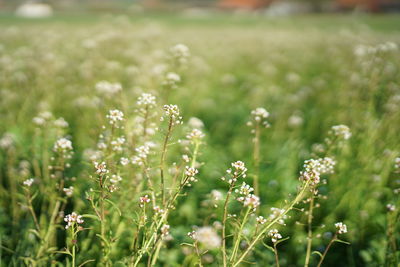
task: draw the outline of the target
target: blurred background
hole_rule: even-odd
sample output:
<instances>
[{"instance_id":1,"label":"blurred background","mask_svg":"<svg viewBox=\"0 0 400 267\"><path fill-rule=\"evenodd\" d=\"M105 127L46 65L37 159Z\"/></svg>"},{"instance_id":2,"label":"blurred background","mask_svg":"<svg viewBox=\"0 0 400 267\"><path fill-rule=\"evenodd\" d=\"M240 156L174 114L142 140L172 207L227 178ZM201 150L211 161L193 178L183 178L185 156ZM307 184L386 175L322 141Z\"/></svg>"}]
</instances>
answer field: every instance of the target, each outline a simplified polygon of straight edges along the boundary
<instances>
[{"instance_id":1,"label":"blurred background","mask_svg":"<svg viewBox=\"0 0 400 267\"><path fill-rule=\"evenodd\" d=\"M167 11L184 12L199 16L208 12L239 12L254 13L272 16L280 16L293 14L316 13L355 12L382 13L391 13L400 11L400 0L143 0L139 1L131 0L35 0L28 1L10 0L0 0L0 11L3 13L15 13L20 16L29 17L41 17L50 16L54 13L115 13L136 14L148 11Z\"/></svg>"}]
</instances>

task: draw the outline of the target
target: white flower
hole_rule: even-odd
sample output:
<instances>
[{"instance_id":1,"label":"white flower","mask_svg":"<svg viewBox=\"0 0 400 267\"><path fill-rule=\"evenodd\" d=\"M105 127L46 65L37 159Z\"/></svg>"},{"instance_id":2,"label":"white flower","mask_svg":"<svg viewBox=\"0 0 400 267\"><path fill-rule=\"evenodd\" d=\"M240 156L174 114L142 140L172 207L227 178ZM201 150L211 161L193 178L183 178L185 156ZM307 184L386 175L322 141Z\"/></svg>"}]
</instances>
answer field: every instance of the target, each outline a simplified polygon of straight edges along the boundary
<instances>
[{"instance_id":1,"label":"white flower","mask_svg":"<svg viewBox=\"0 0 400 267\"><path fill-rule=\"evenodd\" d=\"M169 234L170 226L166 224L165 224L161 227L160 232L161 230L161 236L164 237L168 236Z\"/></svg>"},{"instance_id":2,"label":"white flower","mask_svg":"<svg viewBox=\"0 0 400 267\"><path fill-rule=\"evenodd\" d=\"M71 141L65 138L59 138L61 139L57 140L54 146L53 150L56 152L60 152L65 153L71 151L73 149Z\"/></svg>"},{"instance_id":3,"label":"white flower","mask_svg":"<svg viewBox=\"0 0 400 267\"><path fill-rule=\"evenodd\" d=\"M279 218L277 222L282 225L285 225L284 220L288 217L286 216L288 215L284 214L286 210L285 209L281 209L273 207L272 206L271 211L272 212L269 216L269 220L272 221L273 221L277 218Z\"/></svg>"},{"instance_id":4,"label":"white flower","mask_svg":"<svg viewBox=\"0 0 400 267\"><path fill-rule=\"evenodd\" d=\"M171 105L164 105L163 108L165 112L165 115L169 117L172 121L172 123L173 125L178 124L182 124L182 117L180 116L180 112L178 107L179 106L170 104Z\"/></svg>"},{"instance_id":5,"label":"white flower","mask_svg":"<svg viewBox=\"0 0 400 267\"><path fill-rule=\"evenodd\" d=\"M220 247L221 245L221 238L213 228L208 226L204 226L206 227L200 227L196 232L195 236L196 240L203 244L206 248L210 249L214 249Z\"/></svg>"},{"instance_id":6,"label":"white flower","mask_svg":"<svg viewBox=\"0 0 400 267\"><path fill-rule=\"evenodd\" d=\"M67 224L65 227L67 229L71 226L76 223L77 224L81 224L85 221L82 218L82 216L77 214L78 213L73 212L72 213L65 216L64 221L68 223Z\"/></svg>"},{"instance_id":7,"label":"white flower","mask_svg":"<svg viewBox=\"0 0 400 267\"><path fill-rule=\"evenodd\" d=\"M235 190L235 192L245 196L249 195L255 190L252 187L244 182L243 182L240 188Z\"/></svg>"},{"instance_id":8,"label":"white flower","mask_svg":"<svg viewBox=\"0 0 400 267\"><path fill-rule=\"evenodd\" d=\"M338 235L339 234L342 234L347 233L347 226L341 222L337 222L336 224L335 222L335 226L337 230Z\"/></svg>"},{"instance_id":9,"label":"white flower","mask_svg":"<svg viewBox=\"0 0 400 267\"><path fill-rule=\"evenodd\" d=\"M236 162L231 163L231 165L234 169L233 176L236 177L243 176L244 179L246 176L247 167L246 169L244 162L240 161L236 161ZM228 172L229 173L231 173L230 169Z\"/></svg>"},{"instance_id":10,"label":"white flower","mask_svg":"<svg viewBox=\"0 0 400 267\"><path fill-rule=\"evenodd\" d=\"M256 208L260 205L260 198L257 196L253 194L249 194L244 198L243 205L246 207L251 207L255 209Z\"/></svg>"},{"instance_id":11,"label":"white flower","mask_svg":"<svg viewBox=\"0 0 400 267\"><path fill-rule=\"evenodd\" d=\"M198 118L194 117L191 117L188 122L188 125L193 128L202 129L204 127L204 123Z\"/></svg>"},{"instance_id":12,"label":"white flower","mask_svg":"<svg viewBox=\"0 0 400 267\"><path fill-rule=\"evenodd\" d=\"M67 128L69 125L67 121L65 121L65 119L61 117L60 118L54 121L54 125L60 128Z\"/></svg>"},{"instance_id":13,"label":"white flower","mask_svg":"<svg viewBox=\"0 0 400 267\"><path fill-rule=\"evenodd\" d=\"M99 162L94 162L94 164L96 171L97 174L102 175L109 173L109 170L108 172L106 164L105 162L97 163Z\"/></svg>"},{"instance_id":14,"label":"white flower","mask_svg":"<svg viewBox=\"0 0 400 267\"><path fill-rule=\"evenodd\" d=\"M211 196L213 200L217 201L222 200L223 196L223 195L220 191L216 190L212 190L211 192Z\"/></svg>"},{"instance_id":15,"label":"white flower","mask_svg":"<svg viewBox=\"0 0 400 267\"><path fill-rule=\"evenodd\" d=\"M140 205L139 203L140 207L143 207L145 204L150 202L151 200L149 196L147 195L143 196L139 198Z\"/></svg>"},{"instance_id":16,"label":"white flower","mask_svg":"<svg viewBox=\"0 0 400 267\"><path fill-rule=\"evenodd\" d=\"M23 186L24 185L28 187L31 187L32 185L35 180L34 178L31 178L26 180L23 182Z\"/></svg>"},{"instance_id":17,"label":"white flower","mask_svg":"<svg viewBox=\"0 0 400 267\"><path fill-rule=\"evenodd\" d=\"M125 166L125 165L129 164L129 159L124 157L121 157L120 160L121 165Z\"/></svg>"},{"instance_id":18,"label":"white flower","mask_svg":"<svg viewBox=\"0 0 400 267\"><path fill-rule=\"evenodd\" d=\"M117 123L123 121L124 119L124 115L122 111L116 109L114 110L110 110L108 115L106 116L109 120L109 122L112 126L113 125L117 126Z\"/></svg>"},{"instance_id":19,"label":"white flower","mask_svg":"<svg viewBox=\"0 0 400 267\"><path fill-rule=\"evenodd\" d=\"M163 80L163 85L172 88L176 88L178 83L182 80L181 79L179 75L175 73L171 72L170 72L168 73L167 73L164 82Z\"/></svg>"},{"instance_id":20,"label":"white flower","mask_svg":"<svg viewBox=\"0 0 400 267\"><path fill-rule=\"evenodd\" d=\"M122 90L122 87L120 83L111 83L107 81L99 81L95 86L96 89L99 93L108 97L110 97L114 95Z\"/></svg>"},{"instance_id":21,"label":"white flower","mask_svg":"<svg viewBox=\"0 0 400 267\"><path fill-rule=\"evenodd\" d=\"M386 205L387 210L390 212L392 212L396 210L396 206L394 204L390 204L390 203Z\"/></svg>"},{"instance_id":22,"label":"white flower","mask_svg":"<svg viewBox=\"0 0 400 267\"><path fill-rule=\"evenodd\" d=\"M272 242L275 243L280 239L282 238L281 234L279 233L277 229L273 229L268 232L268 236L271 237Z\"/></svg>"},{"instance_id":23,"label":"white flower","mask_svg":"<svg viewBox=\"0 0 400 267\"><path fill-rule=\"evenodd\" d=\"M199 140L203 138L204 138L205 135L201 131L197 129L193 129L190 133L187 134L186 138L191 141L194 142L197 140Z\"/></svg>"},{"instance_id":24,"label":"white flower","mask_svg":"<svg viewBox=\"0 0 400 267\"><path fill-rule=\"evenodd\" d=\"M120 182L122 179L122 177L118 175L115 175L115 174L111 176L110 181L112 184L116 184Z\"/></svg>"},{"instance_id":25,"label":"white flower","mask_svg":"<svg viewBox=\"0 0 400 267\"><path fill-rule=\"evenodd\" d=\"M67 188L63 188L64 193L69 197L70 197L72 196L74 191L74 187L72 186L71 186Z\"/></svg>"},{"instance_id":26,"label":"white flower","mask_svg":"<svg viewBox=\"0 0 400 267\"><path fill-rule=\"evenodd\" d=\"M334 135L345 140L349 139L352 135L348 126L344 125L335 125L337 126L332 126L332 130Z\"/></svg>"},{"instance_id":27,"label":"white flower","mask_svg":"<svg viewBox=\"0 0 400 267\"><path fill-rule=\"evenodd\" d=\"M9 133L5 133L0 140L0 146L1 148L6 149L10 148L14 143L14 139L15 139L14 135Z\"/></svg>"},{"instance_id":28,"label":"white flower","mask_svg":"<svg viewBox=\"0 0 400 267\"><path fill-rule=\"evenodd\" d=\"M261 224L262 225L266 223L267 222L267 218L266 220L263 216L258 216L256 219L257 223Z\"/></svg>"},{"instance_id":29,"label":"white flower","mask_svg":"<svg viewBox=\"0 0 400 267\"><path fill-rule=\"evenodd\" d=\"M142 93L142 95L138 97L137 104L137 105L142 106L154 107L156 103L155 99L157 98L151 94L147 93Z\"/></svg>"},{"instance_id":30,"label":"white flower","mask_svg":"<svg viewBox=\"0 0 400 267\"><path fill-rule=\"evenodd\" d=\"M182 64L186 63L187 59L190 55L190 53L189 49L186 45L182 44L178 44L174 46L170 49L173 58L175 58L178 62Z\"/></svg>"}]
</instances>

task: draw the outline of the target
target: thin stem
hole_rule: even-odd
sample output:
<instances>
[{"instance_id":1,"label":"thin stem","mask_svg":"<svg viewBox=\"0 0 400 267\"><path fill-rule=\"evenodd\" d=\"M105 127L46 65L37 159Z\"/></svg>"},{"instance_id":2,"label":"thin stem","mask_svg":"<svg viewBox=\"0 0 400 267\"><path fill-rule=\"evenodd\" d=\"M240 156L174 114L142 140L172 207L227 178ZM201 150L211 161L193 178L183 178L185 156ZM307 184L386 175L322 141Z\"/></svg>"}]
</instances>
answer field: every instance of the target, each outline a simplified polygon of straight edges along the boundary
<instances>
[{"instance_id":1,"label":"thin stem","mask_svg":"<svg viewBox=\"0 0 400 267\"><path fill-rule=\"evenodd\" d=\"M163 207L165 207L165 188L164 169L164 164L167 151L167 146L171 135L173 123L173 119L174 118L170 117L167 134L166 134L163 145L163 148L160 161L160 174L161 180L160 187L161 192L162 200Z\"/></svg>"},{"instance_id":2,"label":"thin stem","mask_svg":"<svg viewBox=\"0 0 400 267\"><path fill-rule=\"evenodd\" d=\"M232 262L235 260L239 246L241 240L241 236L243 229L244 226L247 221L248 215L249 215L252 208L250 207L248 207L244 216L238 232L238 234L235 242L233 251L231 257L230 262Z\"/></svg>"},{"instance_id":3,"label":"thin stem","mask_svg":"<svg viewBox=\"0 0 400 267\"><path fill-rule=\"evenodd\" d=\"M306 257L304 266L307 267L309 264L311 254L312 238L312 223L313 217L314 199L314 193L312 193L312 194L309 207L308 216L308 229L307 242L307 246Z\"/></svg>"},{"instance_id":4,"label":"thin stem","mask_svg":"<svg viewBox=\"0 0 400 267\"><path fill-rule=\"evenodd\" d=\"M222 224L222 246L223 262L223 266L226 267L227 265L227 261L226 242L226 225L228 210L228 203L234 187L235 183L233 181L230 185L229 190L228 190L224 205L224 210Z\"/></svg>"},{"instance_id":5,"label":"thin stem","mask_svg":"<svg viewBox=\"0 0 400 267\"><path fill-rule=\"evenodd\" d=\"M202 263L201 256L198 246L198 242L196 240L194 244L194 245L197 257L198 257L199 265L199 267L203 267Z\"/></svg>"},{"instance_id":6,"label":"thin stem","mask_svg":"<svg viewBox=\"0 0 400 267\"><path fill-rule=\"evenodd\" d=\"M271 222L263 228L248 246L241 256L239 258L232 266L235 267L239 265L262 237L265 233L267 231L285 215L302 199L305 192L308 187L310 180L306 181L308 182L305 182L302 188L296 197L285 209L285 211L278 216Z\"/></svg>"},{"instance_id":7,"label":"thin stem","mask_svg":"<svg viewBox=\"0 0 400 267\"><path fill-rule=\"evenodd\" d=\"M259 196L259 176L260 156L260 125L258 121L256 124L255 133L254 144L253 153L254 169L255 174L254 175L253 186L255 195Z\"/></svg>"},{"instance_id":8,"label":"thin stem","mask_svg":"<svg viewBox=\"0 0 400 267\"><path fill-rule=\"evenodd\" d=\"M320 267L321 266L324 259L327 254L328 251L332 245L337 239L337 234L336 232L334 236L331 240L325 250L317 266L318 267Z\"/></svg>"},{"instance_id":9,"label":"thin stem","mask_svg":"<svg viewBox=\"0 0 400 267\"><path fill-rule=\"evenodd\" d=\"M37 231L40 233L40 227L37 217L33 208L32 202L32 198L29 190L29 188L27 194L28 208L33 218Z\"/></svg>"},{"instance_id":10,"label":"thin stem","mask_svg":"<svg viewBox=\"0 0 400 267\"><path fill-rule=\"evenodd\" d=\"M280 267L278 253L278 251L276 247L276 243L273 244L274 248L275 259L276 265L278 267Z\"/></svg>"}]
</instances>

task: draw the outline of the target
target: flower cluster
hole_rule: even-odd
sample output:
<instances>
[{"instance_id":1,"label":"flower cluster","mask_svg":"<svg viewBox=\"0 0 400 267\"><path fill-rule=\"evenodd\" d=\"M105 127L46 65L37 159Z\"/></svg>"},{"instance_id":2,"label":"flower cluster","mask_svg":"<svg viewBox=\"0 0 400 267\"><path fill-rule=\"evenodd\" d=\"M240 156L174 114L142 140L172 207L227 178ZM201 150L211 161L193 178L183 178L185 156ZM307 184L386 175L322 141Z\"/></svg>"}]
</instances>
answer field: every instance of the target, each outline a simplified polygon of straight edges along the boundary
<instances>
[{"instance_id":1,"label":"flower cluster","mask_svg":"<svg viewBox=\"0 0 400 267\"><path fill-rule=\"evenodd\" d=\"M132 164L138 165L140 166L144 164L146 160L148 155L150 152L150 148L148 145L145 145L138 147L134 150L137 152L137 155L133 156L132 159Z\"/></svg>"},{"instance_id":2,"label":"flower cluster","mask_svg":"<svg viewBox=\"0 0 400 267\"><path fill-rule=\"evenodd\" d=\"M170 51L173 58L174 59L180 64L185 64L190 55L190 53L189 49L186 45L182 44L176 44L175 46L171 47Z\"/></svg>"},{"instance_id":3,"label":"flower cluster","mask_svg":"<svg viewBox=\"0 0 400 267\"><path fill-rule=\"evenodd\" d=\"M181 79L181 77L177 74L173 72L168 72L170 73L167 73L163 82L163 85L169 88L173 89L177 88L178 83L180 83Z\"/></svg>"},{"instance_id":4,"label":"flower cluster","mask_svg":"<svg viewBox=\"0 0 400 267\"><path fill-rule=\"evenodd\" d=\"M375 46L361 45L357 45L354 50L354 54L357 56L361 57L369 55L373 55L378 53L381 52L385 52L394 51L398 49L398 47L396 43L391 42L387 42L385 43L379 44Z\"/></svg>"},{"instance_id":5,"label":"flower cluster","mask_svg":"<svg viewBox=\"0 0 400 267\"><path fill-rule=\"evenodd\" d=\"M282 238L281 234L279 233L277 229L272 229L268 232L268 236L271 237L271 241L274 243L275 243L280 239Z\"/></svg>"},{"instance_id":6,"label":"flower cluster","mask_svg":"<svg viewBox=\"0 0 400 267\"><path fill-rule=\"evenodd\" d=\"M96 173L99 175L104 175L109 173L109 170L108 170L105 162L97 163L99 162L94 162L94 166L96 170Z\"/></svg>"},{"instance_id":7,"label":"flower cluster","mask_svg":"<svg viewBox=\"0 0 400 267\"><path fill-rule=\"evenodd\" d=\"M348 140L352 135L352 134L349 127L345 125L336 125L331 127L331 133L335 136L341 139Z\"/></svg>"},{"instance_id":8,"label":"flower cluster","mask_svg":"<svg viewBox=\"0 0 400 267\"><path fill-rule=\"evenodd\" d=\"M51 112L47 111L44 111L40 113L39 112L38 116L34 117L32 122L38 126L42 126L49 122L53 117L53 114Z\"/></svg>"},{"instance_id":9,"label":"flower cluster","mask_svg":"<svg viewBox=\"0 0 400 267\"><path fill-rule=\"evenodd\" d=\"M396 206L394 204L390 204L390 203L386 205L387 210L390 212L392 212L396 210Z\"/></svg>"},{"instance_id":10,"label":"flower cluster","mask_svg":"<svg viewBox=\"0 0 400 267\"><path fill-rule=\"evenodd\" d=\"M23 182L23 184L24 186L31 187L33 183L35 180L34 178L30 178L26 180Z\"/></svg>"},{"instance_id":11,"label":"flower cluster","mask_svg":"<svg viewBox=\"0 0 400 267\"><path fill-rule=\"evenodd\" d=\"M342 234L347 233L347 227L344 223L340 222L336 222L338 223L335 223L335 226L338 234Z\"/></svg>"},{"instance_id":12,"label":"flower cluster","mask_svg":"<svg viewBox=\"0 0 400 267\"><path fill-rule=\"evenodd\" d=\"M81 224L85 221L82 218L82 216L77 214L78 213L73 212L72 213L65 216L64 221L68 223L67 224L65 227L67 229L75 224Z\"/></svg>"},{"instance_id":13,"label":"flower cluster","mask_svg":"<svg viewBox=\"0 0 400 267\"><path fill-rule=\"evenodd\" d=\"M4 149L7 149L12 147L14 143L14 139L15 139L14 135L9 133L6 133L1 137L0 142L0 147Z\"/></svg>"},{"instance_id":14,"label":"flower cluster","mask_svg":"<svg viewBox=\"0 0 400 267\"><path fill-rule=\"evenodd\" d=\"M199 174L197 169L192 167L186 166L185 169L185 175L189 178L190 182L197 182L197 178L196 180L195 175ZM188 184L189 186L191 185L189 184Z\"/></svg>"},{"instance_id":15,"label":"flower cluster","mask_svg":"<svg viewBox=\"0 0 400 267\"><path fill-rule=\"evenodd\" d=\"M254 123L264 125L262 126L269 127L269 123L268 123L267 119L269 116L269 112L265 109L261 107L251 111L252 120L247 123L248 126L253 126Z\"/></svg>"},{"instance_id":16,"label":"flower cluster","mask_svg":"<svg viewBox=\"0 0 400 267\"><path fill-rule=\"evenodd\" d=\"M164 237L168 236L169 235L170 225L165 224L161 227L160 232L161 230L161 236Z\"/></svg>"},{"instance_id":17,"label":"flower cluster","mask_svg":"<svg viewBox=\"0 0 400 267\"><path fill-rule=\"evenodd\" d=\"M183 124L181 115L180 117L180 112L178 107L179 106L170 104L171 105L164 105L163 110L164 108L165 114L165 115L169 117L173 125L178 124Z\"/></svg>"},{"instance_id":18,"label":"flower cluster","mask_svg":"<svg viewBox=\"0 0 400 267\"><path fill-rule=\"evenodd\" d=\"M147 93L142 93L140 97L139 95L137 102L137 105L141 107L146 107L151 108L155 106L156 104L156 100L155 102L156 97L151 94Z\"/></svg>"},{"instance_id":19,"label":"flower cluster","mask_svg":"<svg viewBox=\"0 0 400 267\"><path fill-rule=\"evenodd\" d=\"M197 142L203 138L204 138L205 135L204 134L201 130L197 129L194 129L186 135L186 138L192 142L193 143Z\"/></svg>"},{"instance_id":20,"label":"flower cluster","mask_svg":"<svg viewBox=\"0 0 400 267\"><path fill-rule=\"evenodd\" d=\"M112 150L117 152L121 152L123 149L123 145L125 144L126 140L123 136L121 137L119 137L114 140L111 141Z\"/></svg>"},{"instance_id":21,"label":"flower cluster","mask_svg":"<svg viewBox=\"0 0 400 267\"><path fill-rule=\"evenodd\" d=\"M246 176L247 168L245 166L244 162L240 161L236 161L236 162L231 163L233 170L232 169L228 169L227 172L228 173L232 174L235 178L242 176L244 179Z\"/></svg>"},{"instance_id":22,"label":"flower cluster","mask_svg":"<svg viewBox=\"0 0 400 267\"><path fill-rule=\"evenodd\" d=\"M59 138L54 145L53 150L55 152L62 154L65 158L69 158L71 157L70 152L73 150L72 143L71 141L65 138Z\"/></svg>"},{"instance_id":23,"label":"flower cluster","mask_svg":"<svg viewBox=\"0 0 400 267\"><path fill-rule=\"evenodd\" d=\"M67 188L63 188L63 192L65 193L67 197L71 197L72 196L74 191L74 187L72 186L71 186Z\"/></svg>"},{"instance_id":24,"label":"flower cluster","mask_svg":"<svg viewBox=\"0 0 400 267\"><path fill-rule=\"evenodd\" d=\"M149 196L147 195L140 197L139 200L139 206L141 207L145 207L143 206L151 201L151 200Z\"/></svg>"},{"instance_id":25,"label":"flower cluster","mask_svg":"<svg viewBox=\"0 0 400 267\"><path fill-rule=\"evenodd\" d=\"M110 110L108 115L106 116L109 120L109 124L114 126L118 128L119 127L119 123L123 121L124 119L124 115L122 111L115 109L114 110Z\"/></svg>"},{"instance_id":26,"label":"flower cluster","mask_svg":"<svg viewBox=\"0 0 400 267\"><path fill-rule=\"evenodd\" d=\"M110 97L116 94L122 90L122 87L120 83L111 83L107 81L101 81L97 83L96 83L95 87L98 93L105 96Z\"/></svg>"},{"instance_id":27,"label":"flower cluster","mask_svg":"<svg viewBox=\"0 0 400 267\"><path fill-rule=\"evenodd\" d=\"M272 212L269 216L269 220L272 221L273 221L278 218L279 218L277 222L278 223L282 225L286 225L285 224L284 220L287 219L287 215L285 214L286 210L285 209L281 209L273 207L272 206L271 211Z\"/></svg>"},{"instance_id":28,"label":"flower cluster","mask_svg":"<svg viewBox=\"0 0 400 267\"><path fill-rule=\"evenodd\" d=\"M266 223L267 221L267 219L262 216L258 216L256 219L256 221L257 223L262 225Z\"/></svg>"},{"instance_id":29,"label":"flower cluster","mask_svg":"<svg viewBox=\"0 0 400 267\"><path fill-rule=\"evenodd\" d=\"M209 226L205 226L197 229L195 233L191 232L191 238L195 239L205 246L208 249L212 249L219 248L221 245L221 238L217 233L214 228L213 228Z\"/></svg>"}]
</instances>

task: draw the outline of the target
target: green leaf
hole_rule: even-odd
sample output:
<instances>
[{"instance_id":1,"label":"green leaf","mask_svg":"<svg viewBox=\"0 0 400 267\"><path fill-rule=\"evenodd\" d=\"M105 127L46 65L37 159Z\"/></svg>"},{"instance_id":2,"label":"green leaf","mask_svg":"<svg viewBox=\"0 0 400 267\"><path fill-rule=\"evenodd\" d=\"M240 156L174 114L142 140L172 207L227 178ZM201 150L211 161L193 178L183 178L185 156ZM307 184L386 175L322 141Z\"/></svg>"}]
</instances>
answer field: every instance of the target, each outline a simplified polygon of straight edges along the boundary
<instances>
[{"instance_id":1,"label":"green leaf","mask_svg":"<svg viewBox=\"0 0 400 267\"><path fill-rule=\"evenodd\" d=\"M87 260L78 266L79 267L81 267L90 262L94 262L96 260L92 259L89 259L91 260Z\"/></svg>"},{"instance_id":2,"label":"green leaf","mask_svg":"<svg viewBox=\"0 0 400 267\"><path fill-rule=\"evenodd\" d=\"M313 251L312 254L316 254L320 256L321 259L323 256L319 251Z\"/></svg>"},{"instance_id":3,"label":"green leaf","mask_svg":"<svg viewBox=\"0 0 400 267\"><path fill-rule=\"evenodd\" d=\"M99 220L99 219L96 215L90 214L83 214L82 217L85 218L90 218L95 220Z\"/></svg>"},{"instance_id":4,"label":"green leaf","mask_svg":"<svg viewBox=\"0 0 400 267\"><path fill-rule=\"evenodd\" d=\"M122 215L122 213L115 203L108 199L104 199L113 206L118 212L121 217Z\"/></svg>"},{"instance_id":5,"label":"green leaf","mask_svg":"<svg viewBox=\"0 0 400 267\"><path fill-rule=\"evenodd\" d=\"M350 243L339 239L335 239L337 240L334 240L334 242L344 243L345 244L350 245Z\"/></svg>"}]
</instances>

